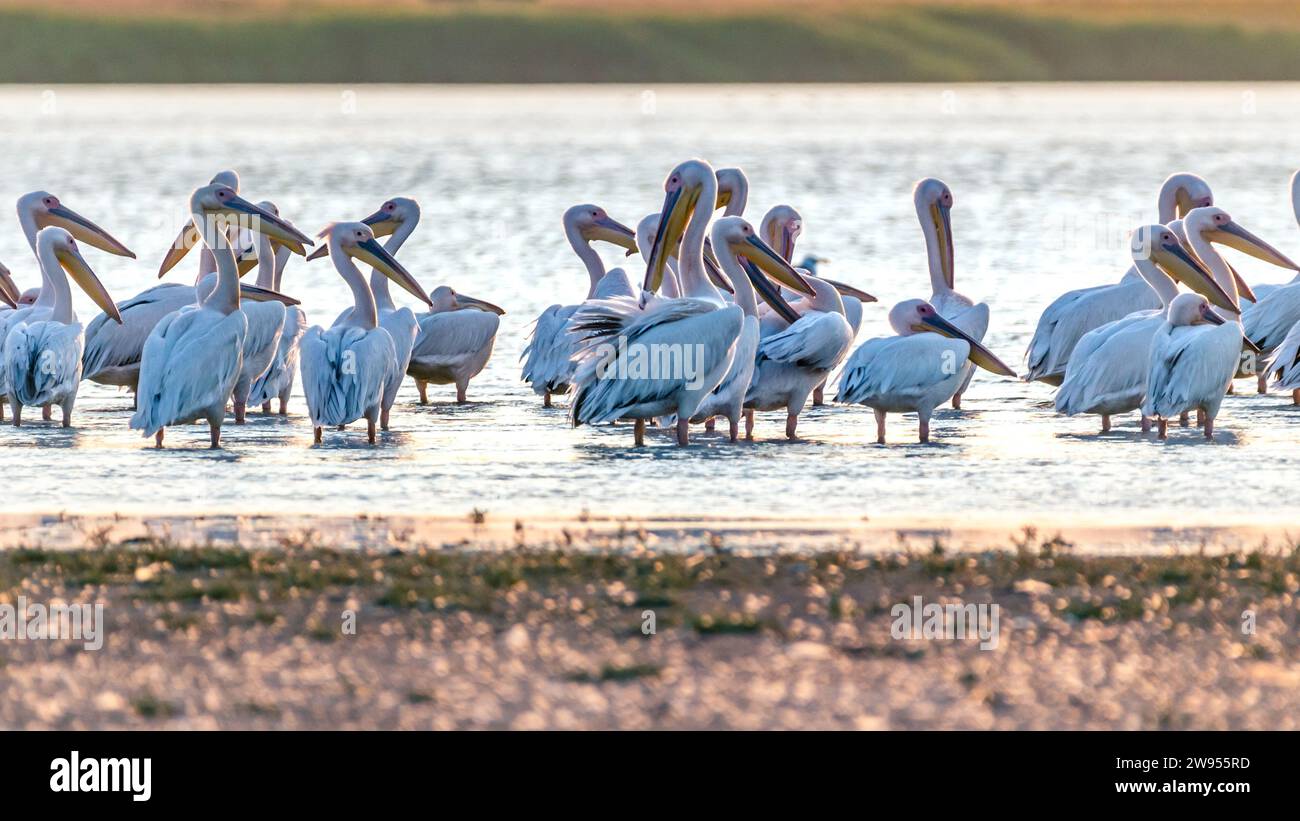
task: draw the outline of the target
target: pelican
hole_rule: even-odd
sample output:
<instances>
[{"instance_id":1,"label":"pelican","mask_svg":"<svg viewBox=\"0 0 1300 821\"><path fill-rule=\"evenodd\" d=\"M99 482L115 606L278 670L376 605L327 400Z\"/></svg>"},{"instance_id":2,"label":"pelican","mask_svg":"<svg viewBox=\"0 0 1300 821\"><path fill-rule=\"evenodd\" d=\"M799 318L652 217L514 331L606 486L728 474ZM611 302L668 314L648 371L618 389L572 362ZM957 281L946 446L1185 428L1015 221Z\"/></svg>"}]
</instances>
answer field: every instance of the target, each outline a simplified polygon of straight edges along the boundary
<instances>
[{"instance_id":1,"label":"pelican","mask_svg":"<svg viewBox=\"0 0 1300 821\"><path fill-rule=\"evenodd\" d=\"M1156 333L1150 350L1147 397L1142 406L1144 416L1159 417L1159 436L1167 439L1167 418L1195 409L1204 413L1206 439L1212 439L1214 421L1226 391L1242 358L1243 331L1241 323L1230 310L1231 319L1216 313L1205 297L1198 295L1181 295L1171 304L1166 322ZM1193 209L1184 220L1184 229L1192 249L1235 305L1237 301L1236 279L1228 265L1211 243L1221 243L1261 258L1280 257L1277 251L1232 220L1229 214L1216 206Z\"/></svg>"},{"instance_id":2,"label":"pelican","mask_svg":"<svg viewBox=\"0 0 1300 821\"><path fill-rule=\"evenodd\" d=\"M919 419L919 442L929 443L929 422L934 409L952 396L965 378L967 361L996 374L1014 377L1015 373L968 333L940 314L936 307L921 299L910 299L894 305L889 314L889 323L898 336L869 339L853 352L841 376L835 402L863 404L874 409L877 426L877 444L885 444L886 415L891 412L917 412Z\"/></svg>"},{"instance_id":3,"label":"pelican","mask_svg":"<svg viewBox=\"0 0 1300 821\"><path fill-rule=\"evenodd\" d=\"M344 320L327 330L315 325L306 331L301 346L301 366L303 385L316 443L321 443L323 426L345 426L363 417L367 420L369 444L374 444L386 387L396 378L397 356L392 337L380 324L374 296L366 280L351 260L357 259L371 266L423 301L430 302L411 274L377 241L371 228L362 222L343 222L331 225L320 234L329 244L329 255L337 271L350 288L354 299L353 309Z\"/></svg>"},{"instance_id":4,"label":"pelican","mask_svg":"<svg viewBox=\"0 0 1300 821\"><path fill-rule=\"evenodd\" d=\"M741 308L743 315L742 329L736 342L730 366L720 383L700 404L691 422L700 423L718 415L729 420L729 439L734 442L738 439L739 421L743 413L745 397L753 375L758 354L760 327L755 290L773 310L792 324L801 319L759 270L741 263L740 258L746 255L755 235L752 227L741 217L724 217L715 222L712 231L712 246L723 251L719 259L723 270L734 288L736 305Z\"/></svg>"},{"instance_id":5,"label":"pelican","mask_svg":"<svg viewBox=\"0 0 1300 821\"><path fill-rule=\"evenodd\" d=\"M300 307L294 304L286 304L284 322L278 348L268 370L253 384L248 402L254 406L261 404L264 415L272 412L271 400L279 399L278 415L287 416L287 405L292 392L299 364L301 340L307 328L306 316ZM273 278L272 290L278 293L281 289L284 269L293 251L288 246L272 243L274 247ZM266 253L264 248L258 253Z\"/></svg>"},{"instance_id":6,"label":"pelican","mask_svg":"<svg viewBox=\"0 0 1300 821\"><path fill-rule=\"evenodd\" d=\"M162 319L179 310L200 304L216 287L218 280L216 257L206 245L200 253L198 274L193 285L163 283L149 288L118 305L122 320L120 324L101 312L86 328L83 358L83 378L102 384L124 388L137 393L144 347L153 330ZM200 238L191 218L187 218L184 226L160 266L159 279L180 261ZM252 302L273 300L296 306L297 301L276 292L264 290L254 285L239 283L241 300ZM238 194L239 176L234 171L221 171L213 178L209 185L221 185ZM300 255L305 253L300 243L286 244Z\"/></svg>"},{"instance_id":7,"label":"pelican","mask_svg":"<svg viewBox=\"0 0 1300 821\"><path fill-rule=\"evenodd\" d=\"M1026 353L1029 368L1025 381L1041 381L1050 385L1061 385L1071 354L1081 337L1089 331L1139 310L1154 310L1160 307L1159 299L1142 278L1136 267L1130 266L1118 283L1069 291L1056 299L1044 310ZM1199 176L1188 173L1174 173L1163 182L1158 197L1158 222L1166 225L1175 219L1185 217L1192 209L1213 205L1213 195L1207 183Z\"/></svg>"},{"instance_id":8,"label":"pelican","mask_svg":"<svg viewBox=\"0 0 1300 821\"><path fill-rule=\"evenodd\" d=\"M637 245L641 252L644 262L648 263L651 248L660 223L660 214L656 212L645 216L638 224L635 232ZM661 295L666 298L675 299L682 296L677 268L677 258L673 255L667 262L664 273L664 277L661 289ZM636 291L632 289L629 281L630 296L637 297ZM621 272L623 269L614 269Z\"/></svg>"},{"instance_id":9,"label":"pelican","mask_svg":"<svg viewBox=\"0 0 1300 821\"><path fill-rule=\"evenodd\" d=\"M48 319L20 320L12 325L3 343L3 364L9 386L14 427L21 425L21 411L24 406L60 406L62 413L62 427L69 427L80 381L83 330L73 311L68 275L106 312L115 316L117 311L109 294L82 256L70 232L60 227L51 226L41 229L37 238L37 253L45 281L55 296Z\"/></svg>"},{"instance_id":10,"label":"pelican","mask_svg":"<svg viewBox=\"0 0 1300 821\"><path fill-rule=\"evenodd\" d=\"M1149 224L1138 229L1131 236L1131 252L1134 264L1142 277L1159 297L1164 309L1139 311L1089 332L1078 341L1068 365L1065 378L1055 398L1056 411L1068 415L1086 413L1102 415L1102 433L1109 432L1112 415L1139 409L1145 399L1149 369L1148 355L1155 335L1165 323L1167 310L1179 293L1174 279L1183 282L1225 310L1236 311L1231 297L1221 289L1210 273L1181 243L1176 228ZM1142 431L1150 430L1150 419L1143 417Z\"/></svg>"},{"instance_id":11,"label":"pelican","mask_svg":"<svg viewBox=\"0 0 1300 821\"><path fill-rule=\"evenodd\" d=\"M1300 273L1289 283L1270 286L1262 285L1254 288L1259 301L1243 310L1241 321L1246 337L1262 350L1265 356L1278 352L1283 346L1286 338L1300 319ZM1300 171L1292 176L1291 191L1294 211L1297 221L1300 222ZM1271 366L1258 369L1258 393L1267 393L1267 379ZM1264 257L1267 261L1300 271L1299 267L1279 254Z\"/></svg>"},{"instance_id":12,"label":"pelican","mask_svg":"<svg viewBox=\"0 0 1300 821\"><path fill-rule=\"evenodd\" d=\"M53 226L64 228L73 238L88 245L116 256L135 258L134 254L119 241L94 223L64 205L59 198L45 191L35 191L21 196L17 202L17 212L21 228L34 256L37 256L37 234L41 228ZM10 329L19 322L36 322L51 318L57 294L41 267L42 283L40 291L30 291L19 295L17 309L0 315L0 345L6 339ZM3 419L3 400L9 395L5 368L0 368L0 420ZM43 419L51 419L51 408L47 406L43 410Z\"/></svg>"},{"instance_id":13,"label":"pelican","mask_svg":"<svg viewBox=\"0 0 1300 821\"><path fill-rule=\"evenodd\" d=\"M416 315L410 308L397 306L390 292L388 276L373 268L369 277L369 287L374 297L379 326L387 331L393 342L396 358L394 371L384 389L380 412L380 426L382 430L389 430L390 413L412 360L412 352L420 330ZM411 198L396 197L387 201L375 212L360 221L370 227L376 237L388 236L383 247L394 258L421 221L421 210L418 202ZM348 307L336 319L333 326L339 326L349 322L356 307ZM324 244L310 258L316 258L329 253L330 244Z\"/></svg>"},{"instance_id":14,"label":"pelican","mask_svg":"<svg viewBox=\"0 0 1300 821\"><path fill-rule=\"evenodd\" d=\"M568 333L568 323L580 305L554 305L547 308L535 321L533 331L520 357L525 360L521 376L543 400L544 407L551 407L552 394L567 394L574 371L572 341ZM631 253L637 251L634 233L628 228L609 217L603 208L589 204L580 204L570 208L564 213L563 224L567 239L587 269L589 284L586 299L596 298L600 284L607 274L599 255L589 244L598 240L617 245Z\"/></svg>"},{"instance_id":15,"label":"pelican","mask_svg":"<svg viewBox=\"0 0 1300 821\"><path fill-rule=\"evenodd\" d=\"M487 301L459 293L446 285L435 288L431 295L432 304L430 311L418 317L419 329L407 373L415 379L421 404L428 404L427 384L455 384L458 404L466 404L468 382L483 370L491 356L503 309Z\"/></svg>"},{"instance_id":16,"label":"pelican","mask_svg":"<svg viewBox=\"0 0 1300 821\"><path fill-rule=\"evenodd\" d=\"M248 318L240 309L239 275L235 255L224 227L217 224L220 219L256 220L258 231L278 238L287 243L309 245L311 240L276 216L241 198L232 188L218 183L198 188L190 198L190 210L198 233L212 253L217 270L215 285L194 308L176 310L159 320L146 340L140 361L136 410L130 421L130 429L140 430L144 437L154 436L157 448L162 446L166 426L206 419L210 427L211 448L219 448L221 427L227 402L240 375Z\"/></svg>"},{"instance_id":17,"label":"pelican","mask_svg":"<svg viewBox=\"0 0 1300 821\"><path fill-rule=\"evenodd\" d=\"M1268 361L1264 371L1265 375L1277 374L1277 388L1291 391L1293 404L1300 405L1300 322L1296 322Z\"/></svg>"},{"instance_id":18,"label":"pelican","mask_svg":"<svg viewBox=\"0 0 1300 821\"><path fill-rule=\"evenodd\" d=\"M6 310L18 309L22 296L7 267L0 263L0 317L4 317Z\"/></svg>"},{"instance_id":19,"label":"pelican","mask_svg":"<svg viewBox=\"0 0 1300 821\"><path fill-rule=\"evenodd\" d=\"M936 178L925 178L917 183L914 190L914 204L925 237L932 294L929 302L942 316L950 320L975 341L982 341L989 325L989 306L985 303L977 303L954 289L954 253L950 218L953 196L947 185ZM952 397L952 408L960 409L962 396L972 378L974 365L966 362L962 380Z\"/></svg>"},{"instance_id":20,"label":"pelican","mask_svg":"<svg viewBox=\"0 0 1300 821\"><path fill-rule=\"evenodd\" d=\"M636 445L643 444L646 418L675 415L678 446L688 445L690 419L728 371L745 321L741 306L727 303L707 276L703 249L717 195L716 173L705 161L691 160L677 166L665 182L666 196L643 288L653 295L661 285L669 253L678 243L681 283L685 296L679 299L648 298L644 304L630 300L594 300L583 305L572 319L572 331L579 340L576 392L569 412L574 426L632 418ZM754 234L749 242L737 249L761 270L802 293L811 294L811 287L778 254Z\"/></svg>"}]
</instances>

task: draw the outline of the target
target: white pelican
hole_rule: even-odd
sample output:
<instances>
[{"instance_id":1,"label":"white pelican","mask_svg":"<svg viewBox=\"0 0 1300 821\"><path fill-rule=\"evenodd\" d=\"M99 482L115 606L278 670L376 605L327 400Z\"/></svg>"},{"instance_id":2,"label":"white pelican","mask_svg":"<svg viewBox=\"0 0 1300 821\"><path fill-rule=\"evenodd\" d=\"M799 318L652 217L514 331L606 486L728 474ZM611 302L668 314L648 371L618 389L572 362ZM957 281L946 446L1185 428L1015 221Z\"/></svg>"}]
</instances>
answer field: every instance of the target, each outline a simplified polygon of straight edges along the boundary
<instances>
[{"instance_id":1,"label":"white pelican","mask_svg":"<svg viewBox=\"0 0 1300 821\"><path fill-rule=\"evenodd\" d=\"M67 207L55 196L44 191L36 191L21 196L17 202L17 212L21 229L35 257L37 253L37 233L42 228L52 226L62 227L81 242L114 255L135 258L134 254L120 242L94 223ZM28 291L19 296L17 309L0 315L0 346L15 323L43 321L51 317L56 294L42 267L42 285L39 291ZM0 419L3 419L3 402L9 393L4 369L0 367ZM43 410L43 419L51 419L51 408L47 405Z\"/></svg>"},{"instance_id":2,"label":"white pelican","mask_svg":"<svg viewBox=\"0 0 1300 821\"><path fill-rule=\"evenodd\" d=\"M373 268L369 277L369 287L374 297L379 326L388 332L393 342L396 358L394 371L384 389L380 413L380 428L388 431L391 410L411 362L413 349L420 330L416 315L410 308L397 306L391 294L388 276ZM370 227L376 237L388 236L382 247L394 258L421 221L421 208L416 200L404 197L395 197L385 202L378 210L360 221ZM333 327L349 322L356 307L348 307L336 318ZM308 258L313 259L329 253L330 244L324 244Z\"/></svg>"},{"instance_id":3,"label":"white pelican","mask_svg":"<svg viewBox=\"0 0 1300 821\"><path fill-rule=\"evenodd\" d=\"M1236 310L1232 298L1221 289L1210 273L1181 243L1177 231L1170 226L1150 225L1138 228L1131 236L1131 256L1140 274L1158 296L1164 308L1135 312L1091 331L1079 340L1068 364L1065 378L1055 398L1056 411L1068 415L1085 413L1102 415L1102 433L1109 432L1111 415L1137 410L1145 399L1149 366L1148 356L1153 338L1165 322L1168 307L1178 295L1176 278L1230 312ZM1150 430L1150 419L1143 417L1142 430Z\"/></svg>"},{"instance_id":4,"label":"white pelican","mask_svg":"<svg viewBox=\"0 0 1300 821\"><path fill-rule=\"evenodd\" d=\"M751 269L752 263L742 264L740 258L746 255L755 235L751 226L740 217L723 217L715 222L712 231L712 246L722 251L719 261L725 274L733 285L736 305L741 308L743 315L742 329L736 342L730 367L721 381L699 406L691 422L703 422L715 416L721 416L729 420L729 438L734 442L738 440L739 421L744 412L745 396L753 376L758 353L760 333L756 290L773 310L792 324L801 318L785 301L781 294L757 268Z\"/></svg>"},{"instance_id":5,"label":"white pelican","mask_svg":"<svg viewBox=\"0 0 1300 821\"><path fill-rule=\"evenodd\" d=\"M22 296L7 267L0 263L0 316L2 316L6 309L17 309Z\"/></svg>"},{"instance_id":6,"label":"white pelican","mask_svg":"<svg viewBox=\"0 0 1300 821\"><path fill-rule=\"evenodd\" d=\"M716 172L704 161L690 160L676 167L665 183L666 196L643 287L653 295L660 287L669 254L680 241L679 261L684 299L648 298L644 304L626 299L594 300L584 304L573 317L572 328L579 341L576 390L569 414L574 425L602 423L623 418L635 419L635 444L644 444L645 419L675 415L678 446L688 445L690 418L726 374L745 320L741 306L726 303L718 289L709 280L704 261L704 243L717 196ZM749 242L737 250L762 270L804 294L812 290L793 269L754 234Z\"/></svg>"},{"instance_id":7,"label":"white pelican","mask_svg":"<svg viewBox=\"0 0 1300 821\"><path fill-rule=\"evenodd\" d=\"M1226 319L1216 312L1202 296L1180 295L1171 306L1166 322L1157 333L1151 346L1147 393L1142 409L1143 415L1160 417L1160 438L1167 438L1167 418L1195 409L1204 413L1205 438L1213 438L1213 424L1224 395L1242 360L1243 330L1235 315ZM1279 255L1276 250L1234 222L1226 212L1216 207L1195 208L1183 221L1188 243L1221 288L1236 303L1236 278L1227 263L1211 243L1221 243L1261 258Z\"/></svg>"},{"instance_id":8,"label":"white pelican","mask_svg":"<svg viewBox=\"0 0 1300 821\"><path fill-rule=\"evenodd\" d=\"M353 310L343 321L327 330L315 325L305 332L300 351L303 386L316 443L320 444L324 426L344 426L364 417L367 421L369 443L374 444L386 386L395 378L396 353L390 333L378 325L378 315L374 297L366 280L351 260L358 259L379 271L422 300L429 302L419 285L408 271L378 243L371 228L360 221L331 224L322 234L330 245L329 255L337 271L352 291L354 302Z\"/></svg>"},{"instance_id":9,"label":"white pelican","mask_svg":"<svg viewBox=\"0 0 1300 821\"><path fill-rule=\"evenodd\" d=\"M867 339L850 357L841 376L835 402L863 404L874 409L877 426L877 444L885 444L886 413L916 412L919 417L919 442L929 443L929 422L934 409L952 396L965 378L964 362L969 361L996 374L1014 377L1015 373L986 348L951 321L941 316L935 307L920 299L911 299L896 304L889 314L889 321L898 336Z\"/></svg>"},{"instance_id":10,"label":"white pelican","mask_svg":"<svg viewBox=\"0 0 1300 821\"><path fill-rule=\"evenodd\" d=\"M550 407L552 394L567 394L574 371L572 341L568 333L568 322L580 305L554 305L547 308L535 321L533 330L521 356L525 360L521 376L544 401L544 407ZM588 271L589 283L586 299L594 298L606 271L599 255L589 244L598 240L615 244L631 253L637 250L634 233L630 229L609 217L603 209L591 204L580 204L570 208L564 213L563 224L567 239Z\"/></svg>"},{"instance_id":11,"label":"white pelican","mask_svg":"<svg viewBox=\"0 0 1300 821\"><path fill-rule=\"evenodd\" d=\"M1118 283L1074 290L1061 295L1044 310L1025 355L1029 369L1024 378L1028 381L1041 381L1050 385L1061 385L1072 352L1081 337L1089 331L1139 310L1154 310L1160 307L1159 300L1140 275L1136 267L1130 266ZM1206 181L1191 173L1174 173L1163 182L1158 197L1158 222L1166 225L1175 219L1183 217L1193 209L1213 205L1213 195Z\"/></svg>"},{"instance_id":12,"label":"white pelican","mask_svg":"<svg viewBox=\"0 0 1300 821\"><path fill-rule=\"evenodd\" d=\"M297 304L287 303L285 309L285 317L279 345L271 364L266 373L253 384L248 402L253 406L261 404L264 415L272 413L272 399L279 399L278 415L287 415L287 405L292 392L299 365L301 340L308 326L305 314ZM274 243L274 273L272 291L279 292L282 286L283 272L293 251L287 246Z\"/></svg>"},{"instance_id":13,"label":"white pelican","mask_svg":"<svg viewBox=\"0 0 1300 821\"><path fill-rule=\"evenodd\" d=\"M267 374L279 350L287 315L286 307L281 301L271 300L263 302L241 301L240 309L248 318L248 328L245 336L239 376L236 380L231 397L236 424L244 424L249 400L254 384ZM257 247L258 273L256 285L269 293L275 284L275 252L270 235L254 231L253 236ZM256 206L279 218L279 209L270 201L261 201Z\"/></svg>"},{"instance_id":14,"label":"white pelican","mask_svg":"<svg viewBox=\"0 0 1300 821\"><path fill-rule=\"evenodd\" d=\"M218 279L216 259L212 251L204 246L199 256L199 272L193 285L167 282L151 287L117 305L123 319L119 325L102 312L86 326L83 360L83 378L102 384L126 388L134 393L137 389L144 346L152 331L163 318L178 310L197 305L215 289ZM162 277L181 260L200 239L191 217L187 219L183 228L161 263L158 277ZM271 300L295 306L297 301L278 293L240 282L240 299L252 302ZM233 171L222 171L212 178L210 185L223 185L238 194L239 178ZM299 255L306 253L300 243L287 243Z\"/></svg>"},{"instance_id":15,"label":"white pelican","mask_svg":"<svg viewBox=\"0 0 1300 821\"><path fill-rule=\"evenodd\" d=\"M650 252L660 221L660 214L656 212L646 216L638 223L635 234L636 238L636 243L641 252L644 262L648 263ZM682 297L679 277L677 270L677 260L674 254L667 262L660 294L665 298L674 299ZM636 297L637 293L633 289L631 296Z\"/></svg>"},{"instance_id":16,"label":"white pelican","mask_svg":"<svg viewBox=\"0 0 1300 821\"><path fill-rule=\"evenodd\" d=\"M73 311L68 275L102 308L112 316L117 313L111 297L81 255L71 234L63 228L51 226L41 229L37 238L37 251L45 281L55 295L49 318L15 322L10 328L3 344L3 364L9 386L9 397L15 428L21 424L21 411L24 406L60 406L62 413L62 427L69 428L81 375L82 328Z\"/></svg>"},{"instance_id":17,"label":"white pelican","mask_svg":"<svg viewBox=\"0 0 1300 821\"><path fill-rule=\"evenodd\" d=\"M1296 322L1268 361L1264 369L1265 376L1276 374L1278 381L1276 385L1279 389L1291 391L1293 404L1300 405L1300 322Z\"/></svg>"},{"instance_id":18,"label":"white pelican","mask_svg":"<svg viewBox=\"0 0 1300 821\"><path fill-rule=\"evenodd\" d=\"M210 427L211 448L220 448L220 432L227 402L239 377L248 320L240 308L240 289L237 262L224 226L219 224L220 219L254 220L257 230L293 244L311 244L308 238L274 215L241 198L227 185L211 184L196 190L189 201L198 234L211 251L218 271L214 288L202 296L198 307L176 310L159 320L147 338L141 357L137 394L137 409L130 421L131 429L140 430L145 437L154 436L158 448L162 446L165 427L206 419Z\"/></svg>"},{"instance_id":19,"label":"white pelican","mask_svg":"<svg viewBox=\"0 0 1300 821\"><path fill-rule=\"evenodd\" d=\"M1260 285L1254 289L1259 300L1243 310L1241 321L1246 337L1259 347L1265 356L1277 352L1283 345L1285 339L1300 319L1300 273L1288 283L1277 285ZM1292 176L1291 185L1293 207L1296 218L1300 223L1300 171ZM1258 368L1258 393L1267 393L1267 379L1270 368ZM1264 257L1268 261L1300 271L1298 267L1283 255Z\"/></svg>"},{"instance_id":20,"label":"white pelican","mask_svg":"<svg viewBox=\"0 0 1300 821\"><path fill-rule=\"evenodd\" d=\"M715 210L720 209L724 210L723 216L743 216L748 201L749 185L748 179L742 169L736 167L718 168L715 173L717 185L717 195L715 203Z\"/></svg>"},{"instance_id":21,"label":"white pelican","mask_svg":"<svg viewBox=\"0 0 1300 821\"><path fill-rule=\"evenodd\" d=\"M930 303L942 316L950 320L976 342L980 342L986 334L989 322L989 306L985 303L977 303L954 289L954 254L950 216L953 199L952 193L946 184L936 178L924 178L917 183L914 190L914 205L924 233L932 292ZM972 378L974 365L963 360L964 377L952 397L952 408L960 409L962 395Z\"/></svg>"},{"instance_id":22,"label":"white pelican","mask_svg":"<svg viewBox=\"0 0 1300 821\"><path fill-rule=\"evenodd\" d=\"M469 381L483 370L491 356L503 309L489 302L462 294L445 285L436 287L431 295L432 305L429 312L418 315L419 329L407 373L415 379L421 404L427 404L427 384L455 384L458 404L467 403L467 389Z\"/></svg>"}]
</instances>

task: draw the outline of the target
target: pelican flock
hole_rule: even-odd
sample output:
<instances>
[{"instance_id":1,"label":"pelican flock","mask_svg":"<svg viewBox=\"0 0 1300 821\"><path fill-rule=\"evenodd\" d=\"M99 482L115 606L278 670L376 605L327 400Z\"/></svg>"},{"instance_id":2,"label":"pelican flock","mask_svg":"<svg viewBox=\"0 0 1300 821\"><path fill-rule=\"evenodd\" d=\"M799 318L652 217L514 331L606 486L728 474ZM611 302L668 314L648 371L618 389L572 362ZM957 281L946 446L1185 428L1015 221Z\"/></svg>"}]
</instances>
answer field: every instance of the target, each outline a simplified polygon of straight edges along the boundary
<instances>
[{"instance_id":1,"label":"pelican flock","mask_svg":"<svg viewBox=\"0 0 1300 821\"><path fill-rule=\"evenodd\" d=\"M793 204L772 204L756 227L744 218L752 186L744 171L691 158L672 169L658 191L643 189L663 204L629 228L596 204L574 204L561 216L562 235L588 277L581 301L554 304L537 317L522 353L522 376L550 415L555 396L570 396L565 415L572 426L629 426L636 447L656 430L682 447L694 441L753 441L758 414L783 413L785 439L799 440L799 418L831 382L836 405L817 413L853 413L858 404L875 414L875 442L885 445L888 414L916 414L918 441L928 443L936 411L949 402L954 426L973 413L961 401L977 371L1055 386L1052 409L1061 416L1093 415L1108 434L1117 415L1137 412L1141 430L1166 440L1173 419L1213 440L1223 401L1237 378L1255 377L1263 394L1271 378L1300 405L1300 265L1217 207L1207 181L1185 171L1167 176L1157 194L1158 220L1130 231L1130 268L1117 283L1068 291L1045 308L1027 349L1025 374L1018 375L984 343L993 323L991 305L956 290L952 188L930 176L912 186L912 206L922 231L929 296L906 284L882 317L867 291L818 275L819 256L792 263L805 220ZM221 447L224 423L245 424L248 407L286 417L299 387L315 442L362 419L370 445L389 429L401 386L410 376L423 406L430 385L454 385L456 404L467 404L470 383L489 366L505 310L443 282L428 291L396 257L421 224L421 205L410 197L392 197L362 220L331 222L312 241L267 198L254 203L240 194L241 177L228 169L193 191L184 225L158 268L159 279L200 247L193 285L164 282L117 302L83 253L83 247L134 260L125 244L44 190L20 196L16 213L40 281L24 290L7 267L0 265L0 417L24 426L27 408L69 428L82 379L127 390L135 396L128 427L162 447L166 428L206 421L211 447ZM328 258L353 301L330 325L309 327L305 308L285 291L284 274L293 257ZM1222 253L1225 247L1297 274L1287 283L1249 285ZM73 309L74 285L103 311L84 326ZM644 270L607 265L596 243L616 247L621 260L639 253ZM1299 171L1289 182L1293 216L1300 223ZM887 331L857 344L859 332L882 321ZM393 283L420 305L399 305ZM727 421L726 433L711 433L718 419Z\"/></svg>"}]
</instances>

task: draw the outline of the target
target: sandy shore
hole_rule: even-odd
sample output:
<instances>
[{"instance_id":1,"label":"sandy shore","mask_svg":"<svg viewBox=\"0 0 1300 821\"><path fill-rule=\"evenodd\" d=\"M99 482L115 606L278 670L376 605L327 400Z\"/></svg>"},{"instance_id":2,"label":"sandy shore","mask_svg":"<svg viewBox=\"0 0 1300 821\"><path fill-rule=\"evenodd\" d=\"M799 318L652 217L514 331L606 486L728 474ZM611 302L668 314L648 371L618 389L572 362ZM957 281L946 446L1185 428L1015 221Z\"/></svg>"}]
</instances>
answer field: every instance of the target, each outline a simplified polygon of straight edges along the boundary
<instances>
[{"instance_id":1,"label":"sandy shore","mask_svg":"<svg viewBox=\"0 0 1300 821\"><path fill-rule=\"evenodd\" d=\"M105 646L93 652L72 641L0 640L0 728L1297 728L1300 724L1300 555L1295 549L1215 550L1177 555L1085 555L1061 540L1026 533L969 554L939 547L864 553L838 532L817 539L802 530L802 551L774 553L730 546L738 538L711 530L708 543L685 554L683 544L627 525L614 550L593 547L611 534L571 537L569 545L509 544L514 534L467 521L464 541L448 546L327 549L305 536L264 547L186 546L145 535L117 543L104 534L84 536L82 545L0 550L0 601L103 603ZM981 650L978 638L898 639L893 608L918 596L926 603L998 605L997 648ZM1254 633L1242 633L1246 613Z\"/></svg>"}]
</instances>

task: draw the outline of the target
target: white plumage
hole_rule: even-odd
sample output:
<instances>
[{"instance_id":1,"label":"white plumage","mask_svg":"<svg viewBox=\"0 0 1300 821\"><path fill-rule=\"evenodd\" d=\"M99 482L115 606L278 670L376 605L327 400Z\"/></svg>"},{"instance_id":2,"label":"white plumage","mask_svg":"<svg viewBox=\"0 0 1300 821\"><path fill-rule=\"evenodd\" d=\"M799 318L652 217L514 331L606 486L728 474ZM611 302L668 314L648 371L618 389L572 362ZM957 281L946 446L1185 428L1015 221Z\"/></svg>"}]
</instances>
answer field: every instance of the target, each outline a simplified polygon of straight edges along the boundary
<instances>
[{"instance_id":1,"label":"white plumage","mask_svg":"<svg viewBox=\"0 0 1300 821\"><path fill-rule=\"evenodd\" d=\"M378 423L384 388L395 375L396 353L392 339L386 330L378 327L367 329L343 325L324 330L316 325L306 331L300 347L302 382L312 426L316 428L346 425L364 417L371 423Z\"/></svg>"},{"instance_id":2,"label":"white plumage","mask_svg":"<svg viewBox=\"0 0 1300 821\"><path fill-rule=\"evenodd\" d=\"M443 285L432 294L435 310L417 316L418 328L407 373L416 379L422 402L427 402L426 384L456 384L458 402L465 402L468 383L484 369L491 356L500 322L498 312L473 307L472 303L461 307L461 300L467 299Z\"/></svg>"},{"instance_id":3,"label":"white plumage","mask_svg":"<svg viewBox=\"0 0 1300 821\"><path fill-rule=\"evenodd\" d=\"M239 310L226 314L209 306L173 312L161 320L149 335L143 349L137 394L137 409L130 422L131 429L140 430L145 437L157 435L165 427L205 420L218 431L240 370L248 324L247 317Z\"/></svg>"}]
</instances>

